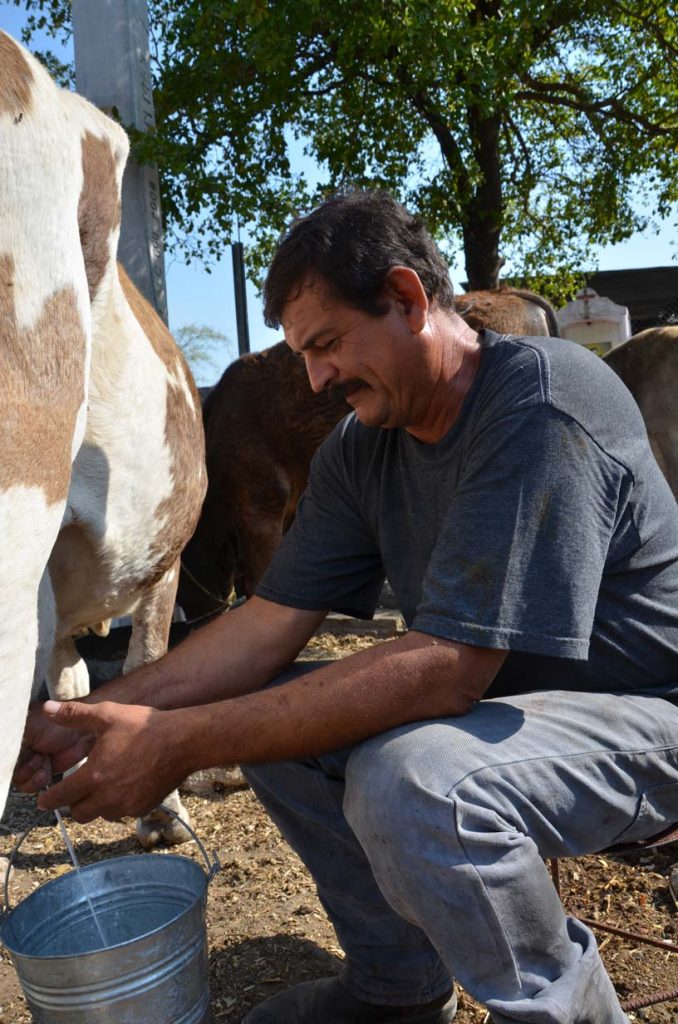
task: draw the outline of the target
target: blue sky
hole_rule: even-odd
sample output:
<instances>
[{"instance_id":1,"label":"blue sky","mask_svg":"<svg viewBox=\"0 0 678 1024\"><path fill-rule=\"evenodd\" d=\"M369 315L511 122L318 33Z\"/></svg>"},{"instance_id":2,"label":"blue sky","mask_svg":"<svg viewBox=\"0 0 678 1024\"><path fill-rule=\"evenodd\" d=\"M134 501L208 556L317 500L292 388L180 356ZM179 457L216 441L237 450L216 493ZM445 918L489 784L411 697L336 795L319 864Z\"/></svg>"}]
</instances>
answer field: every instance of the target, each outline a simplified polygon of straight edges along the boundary
<instances>
[{"instance_id":1,"label":"blue sky","mask_svg":"<svg viewBox=\"0 0 678 1024\"><path fill-rule=\"evenodd\" d=\"M215 369L196 373L200 384L213 384L231 360L237 356L237 338L231 257L229 251L222 260L211 267L211 273L207 273L202 265L186 266L179 256L167 256L166 269L170 328L176 330L189 323L205 324L228 336L230 343L222 351L214 352ZM594 251L593 258L598 256L600 270L665 266L674 263L678 255L675 227L668 221L658 235L635 236L626 242ZM260 350L280 340L281 335L265 326L261 314L261 303L252 284L248 282L248 310L251 346L253 350ZM23 10L0 0L0 27L19 39L26 16ZM457 291L464 276L462 261L459 266L452 269L452 279ZM54 40L40 39L36 43L40 48L59 50ZM64 59L72 59L72 49L64 51ZM246 245L247 239L244 233L242 239Z\"/></svg>"}]
</instances>

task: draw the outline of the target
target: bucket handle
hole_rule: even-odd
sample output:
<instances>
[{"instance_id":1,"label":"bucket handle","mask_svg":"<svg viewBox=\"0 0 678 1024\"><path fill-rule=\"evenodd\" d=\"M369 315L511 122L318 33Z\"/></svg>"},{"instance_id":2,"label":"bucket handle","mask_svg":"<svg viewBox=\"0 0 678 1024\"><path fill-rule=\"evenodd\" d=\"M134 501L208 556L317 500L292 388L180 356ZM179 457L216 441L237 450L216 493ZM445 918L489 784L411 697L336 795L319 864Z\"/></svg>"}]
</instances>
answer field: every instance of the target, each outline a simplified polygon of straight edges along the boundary
<instances>
[{"instance_id":1,"label":"bucket handle","mask_svg":"<svg viewBox=\"0 0 678 1024\"><path fill-rule=\"evenodd\" d=\"M211 859L203 843L194 830L187 822L182 819L180 815L165 804L159 804L158 809L167 814L182 826L190 835L196 844L205 861L207 868L208 885L222 867L218 854L216 850L212 850Z\"/></svg>"},{"instance_id":2,"label":"bucket handle","mask_svg":"<svg viewBox=\"0 0 678 1024\"><path fill-rule=\"evenodd\" d=\"M40 825L40 821L35 821L22 833L12 850L9 857L4 879L3 907L0 916L0 920L3 920L12 910L9 897L9 882L14 863L20 849L24 841L33 830Z\"/></svg>"},{"instance_id":3,"label":"bucket handle","mask_svg":"<svg viewBox=\"0 0 678 1024\"><path fill-rule=\"evenodd\" d=\"M166 813L183 827L190 835L196 844L207 866L207 883L211 882L222 866L217 851L213 849L211 858L201 840L191 826L177 813L165 804L160 804L157 809ZM41 824L36 820L21 834L10 854L4 880L4 896L3 905L0 911L0 922L12 911L9 895L9 880L16 858L23 843L30 833Z\"/></svg>"}]
</instances>

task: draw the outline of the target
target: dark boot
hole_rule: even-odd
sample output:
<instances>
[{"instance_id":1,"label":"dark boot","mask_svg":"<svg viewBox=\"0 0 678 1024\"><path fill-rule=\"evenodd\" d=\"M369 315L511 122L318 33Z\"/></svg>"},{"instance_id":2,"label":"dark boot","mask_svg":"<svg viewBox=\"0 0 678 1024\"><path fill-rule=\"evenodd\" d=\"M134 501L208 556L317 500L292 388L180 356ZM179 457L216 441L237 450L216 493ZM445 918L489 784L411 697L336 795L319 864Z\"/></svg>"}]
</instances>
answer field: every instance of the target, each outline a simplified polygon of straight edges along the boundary
<instances>
[{"instance_id":1,"label":"dark boot","mask_svg":"<svg viewBox=\"0 0 678 1024\"><path fill-rule=\"evenodd\" d=\"M338 976L299 984L270 998L255 1008L243 1019L242 1024L450 1024L456 1014L457 1000L454 990L426 1004L403 1006L389 1006L365 1002L352 995L342 984Z\"/></svg>"}]
</instances>

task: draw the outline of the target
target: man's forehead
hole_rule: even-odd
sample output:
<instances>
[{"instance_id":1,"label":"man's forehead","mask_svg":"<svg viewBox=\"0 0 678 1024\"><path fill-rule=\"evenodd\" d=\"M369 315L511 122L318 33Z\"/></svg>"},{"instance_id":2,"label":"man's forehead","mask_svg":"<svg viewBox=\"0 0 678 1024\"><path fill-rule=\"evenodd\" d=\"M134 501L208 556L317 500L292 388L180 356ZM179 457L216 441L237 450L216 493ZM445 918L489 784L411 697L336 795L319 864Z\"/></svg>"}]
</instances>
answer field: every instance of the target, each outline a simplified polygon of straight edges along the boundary
<instances>
[{"instance_id":1,"label":"man's forehead","mask_svg":"<svg viewBox=\"0 0 678 1024\"><path fill-rule=\"evenodd\" d=\"M339 312L343 305L334 297L328 284L325 280L315 275L306 278L302 281L298 288L284 306L281 317L281 324L286 335L310 324L318 322L319 318L325 319L334 312Z\"/></svg>"}]
</instances>

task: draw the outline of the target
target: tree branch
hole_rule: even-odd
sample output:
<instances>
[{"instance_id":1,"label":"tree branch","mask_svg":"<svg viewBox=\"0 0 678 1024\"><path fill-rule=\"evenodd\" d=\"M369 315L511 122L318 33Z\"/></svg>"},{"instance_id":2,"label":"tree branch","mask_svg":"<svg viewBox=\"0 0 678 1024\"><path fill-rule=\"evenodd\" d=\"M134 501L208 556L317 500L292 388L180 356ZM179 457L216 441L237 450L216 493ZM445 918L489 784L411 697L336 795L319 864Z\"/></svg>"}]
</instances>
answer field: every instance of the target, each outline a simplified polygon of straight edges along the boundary
<instances>
[{"instance_id":1,"label":"tree branch","mask_svg":"<svg viewBox=\"0 0 678 1024\"><path fill-rule=\"evenodd\" d=\"M531 182L535 182L535 173L531 153L518 124L510 114L505 115L505 122L508 127L515 136L522 154L525 167L525 175ZM509 132L506 132L509 148L513 151L512 141ZM525 199L525 208L527 213L527 193Z\"/></svg>"},{"instance_id":2,"label":"tree branch","mask_svg":"<svg viewBox=\"0 0 678 1024\"><path fill-rule=\"evenodd\" d=\"M678 58L678 46L675 45L660 32L651 18L644 16L634 9L627 6L619 0L609 0L611 6L615 8L626 17L640 23L647 32L653 36L661 48L665 50L674 57Z\"/></svg>"},{"instance_id":3,"label":"tree branch","mask_svg":"<svg viewBox=\"0 0 678 1024\"><path fill-rule=\"evenodd\" d=\"M669 118L668 124L660 124L629 109L615 96L605 97L594 101L584 89L573 84L563 83L548 83L535 79L530 76L525 76L525 81L529 88L516 91L515 96L518 100L532 101L570 108L590 116L607 112L612 113L618 122L641 128L651 137L674 137L678 128L678 121L674 115L674 125Z\"/></svg>"}]
</instances>

